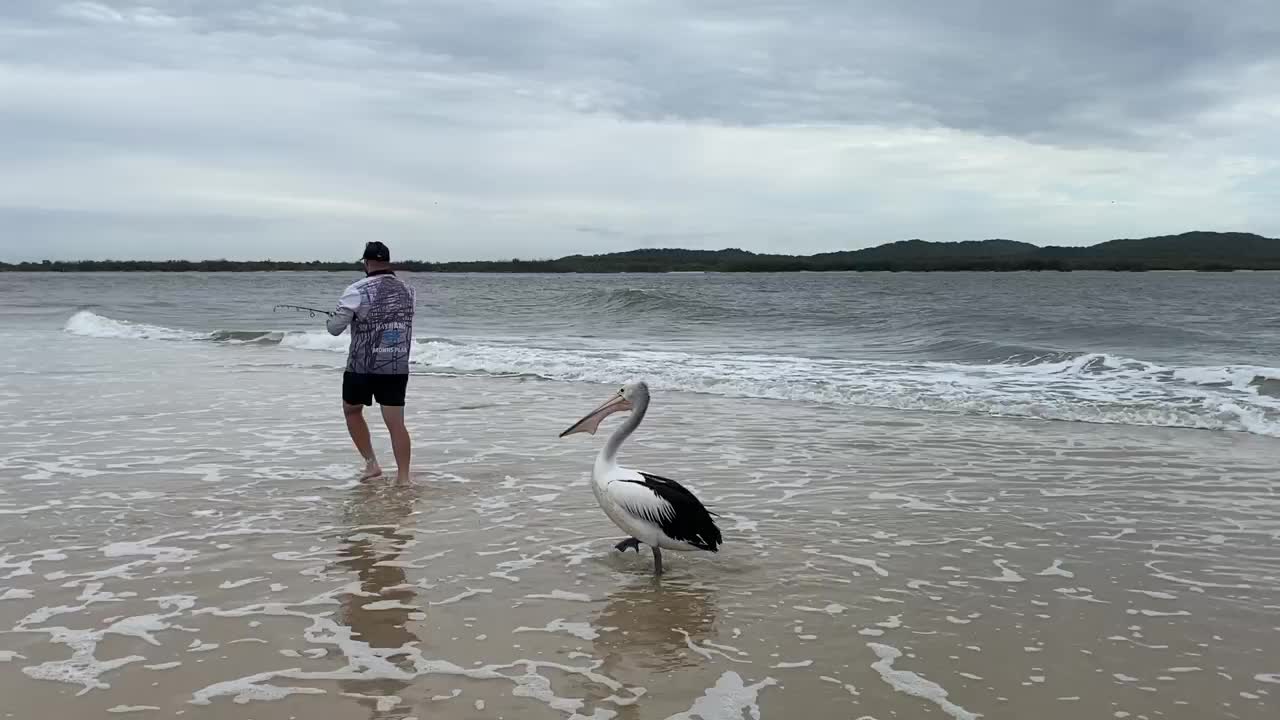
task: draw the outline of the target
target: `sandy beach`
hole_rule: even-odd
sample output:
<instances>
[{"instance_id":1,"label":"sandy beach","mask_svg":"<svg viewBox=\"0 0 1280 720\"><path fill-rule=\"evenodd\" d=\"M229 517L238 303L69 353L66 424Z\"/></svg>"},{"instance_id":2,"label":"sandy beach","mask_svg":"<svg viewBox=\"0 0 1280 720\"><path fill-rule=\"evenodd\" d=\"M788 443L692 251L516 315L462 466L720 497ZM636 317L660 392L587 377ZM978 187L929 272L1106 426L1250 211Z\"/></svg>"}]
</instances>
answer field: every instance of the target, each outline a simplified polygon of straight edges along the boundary
<instances>
[{"instance_id":1,"label":"sandy beach","mask_svg":"<svg viewBox=\"0 0 1280 720\"><path fill-rule=\"evenodd\" d=\"M0 720L1280 720L1280 0L983 0L979 2L474 0L0 0ZM365 409L376 459L354 410Z\"/></svg>"},{"instance_id":2,"label":"sandy beach","mask_svg":"<svg viewBox=\"0 0 1280 720\"><path fill-rule=\"evenodd\" d=\"M656 391L650 417L623 452L623 462L683 480L720 514L726 544L718 555L669 555L667 575L655 581L649 557L612 550L620 535L594 504L586 478L602 437L556 435L615 388L517 378L414 376L410 410L417 465L410 488L385 479L361 484L336 406L336 373L295 364L283 373L271 351L152 343L146 364L128 371L137 342L70 338L70 347L96 342L92 360L7 374L0 400L0 516L0 689L4 717L373 718L775 718L800 710L810 717L1095 718L1271 718L1280 706L1280 502L1275 493L1275 439L1236 433L953 416Z\"/></svg>"}]
</instances>

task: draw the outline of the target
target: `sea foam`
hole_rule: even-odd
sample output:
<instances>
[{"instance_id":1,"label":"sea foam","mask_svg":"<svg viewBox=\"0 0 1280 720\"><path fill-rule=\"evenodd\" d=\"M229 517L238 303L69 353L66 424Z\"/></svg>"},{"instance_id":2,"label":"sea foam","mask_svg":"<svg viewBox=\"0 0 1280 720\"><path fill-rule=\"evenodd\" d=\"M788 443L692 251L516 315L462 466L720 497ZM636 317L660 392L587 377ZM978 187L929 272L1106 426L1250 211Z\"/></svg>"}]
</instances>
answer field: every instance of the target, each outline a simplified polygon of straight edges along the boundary
<instances>
[{"instance_id":1,"label":"sea foam","mask_svg":"<svg viewBox=\"0 0 1280 720\"><path fill-rule=\"evenodd\" d=\"M898 691L927 700L935 704L945 713L958 720L975 720L982 716L955 704L948 699L948 692L941 686L913 672L895 669L893 663L903 655L901 651L894 647L876 643L867 644L880 659L871 666L878 671L884 681Z\"/></svg>"},{"instance_id":2,"label":"sea foam","mask_svg":"<svg viewBox=\"0 0 1280 720\"><path fill-rule=\"evenodd\" d=\"M1251 366L1175 367L1098 352L1016 362L976 363L920 361L882 361L647 349L561 347L532 341L466 342L436 337L417 337L410 358L418 372L533 377L556 381L612 384L641 376L665 390L849 406L1110 424L1156 426L1244 432L1280 438L1280 397L1263 389L1280 382L1280 368ZM102 338L225 342L234 335L223 331L201 333L123 321L81 310L68 320L65 329L70 334ZM276 333L234 333L253 336L256 344L274 344L285 350L336 354L346 352L350 340L321 331Z\"/></svg>"}]
</instances>

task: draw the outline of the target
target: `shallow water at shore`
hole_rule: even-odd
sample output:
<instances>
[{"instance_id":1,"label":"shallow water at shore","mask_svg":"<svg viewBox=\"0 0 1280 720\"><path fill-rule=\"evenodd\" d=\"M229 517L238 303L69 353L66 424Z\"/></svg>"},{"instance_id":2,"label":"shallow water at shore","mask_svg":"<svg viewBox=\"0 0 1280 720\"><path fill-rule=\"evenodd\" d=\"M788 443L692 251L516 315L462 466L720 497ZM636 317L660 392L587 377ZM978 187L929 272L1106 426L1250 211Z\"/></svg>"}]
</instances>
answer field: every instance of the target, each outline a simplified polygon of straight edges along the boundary
<instances>
[{"instance_id":1,"label":"shallow water at shore","mask_svg":"<svg viewBox=\"0 0 1280 720\"><path fill-rule=\"evenodd\" d=\"M726 543L720 554L668 555L668 574L655 581L649 557L612 550L620 535L595 506L586 478L602 438L555 436L614 388L519 378L415 376L409 397L417 463L413 484L359 483L336 403L337 374L325 367L279 367L273 354L178 344L149 347L145 364L129 340L70 338L64 351L37 372L7 372L0 390L0 692L5 717L122 717L663 718L779 717L800 710L813 717L1271 718L1280 708L1280 505L1275 482L1276 439L1242 434L957 416L656 392L650 417L624 449L622 462L682 480L721 514ZM34 350L14 340L8 370ZM374 431L385 463L391 452Z\"/></svg>"}]
</instances>

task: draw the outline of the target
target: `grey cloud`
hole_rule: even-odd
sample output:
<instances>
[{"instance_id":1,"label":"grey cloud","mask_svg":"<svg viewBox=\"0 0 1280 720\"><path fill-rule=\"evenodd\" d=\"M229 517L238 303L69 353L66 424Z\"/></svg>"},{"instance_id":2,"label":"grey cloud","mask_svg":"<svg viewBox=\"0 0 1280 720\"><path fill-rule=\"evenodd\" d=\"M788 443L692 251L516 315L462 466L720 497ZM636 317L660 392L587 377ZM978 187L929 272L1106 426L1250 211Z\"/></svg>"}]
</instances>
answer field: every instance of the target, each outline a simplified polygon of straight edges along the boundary
<instances>
[{"instance_id":1,"label":"grey cloud","mask_svg":"<svg viewBox=\"0 0 1280 720\"><path fill-rule=\"evenodd\" d=\"M245 257L264 242L288 244L293 255L345 255L349 236L380 232L406 244L428 235L434 256L511 256L534 244L539 254L656 244L830 249L913 236L955 240L992 235L1070 242L1231 222L1266 233L1280 150L1273 138L1276 86L1279 4L1261 0L1205 4L1189 0L986 0L886 3L863 0L589 2L584 0L289 2L238 0L8 0L0 4L0 134L11 142L0 158L0 211L24 234L58 238L62 248L136 247L130 237L160 238L178 226L195 254L212 244ZM1109 216L1096 213L1097 195L1105 195ZM0 237L0 256L17 251Z\"/></svg>"},{"instance_id":2,"label":"grey cloud","mask_svg":"<svg viewBox=\"0 0 1280 720\"><path fill-rule=\"evenodd\" d=\"M8 208L0 207L0 222L9 241L0 245L2 259L13 261L33 261L51 258L72 258L88 256L105 258L162 260L200 255L255 256L262 253L247 238L281 230L282 222L267 219L210 214L166 214L144 217L126 213ZM188 233L194 222L200 224L203 237L198 241L205 248L217 246L216 252L198 252ZM87 237L100 249L97 253L84 253Z\"/></svg>"},{"instance_id":3,"label":"grey cloud","mask_svg":"<svg viewBox=\"0 0 1280 720\"><path fill-rule=\"evenodd\" d=\"M1280 42L1280 4L1264 0L1215 3L1144 0L942 0L926 3L885 3L872 0L802 0L786 3L665 0L647 3L524 2L487 3L459 0L408 3L374 0L363 3L259 3L235 0L136 3L77 3L72 11L29 0L8 7L7 14L67 27L90 25L154 26L166 19L201 33L229 33L273 39L279 53L304 52L293 37L347 41L352 53L331 63L351 67L369 63L442 72L496 75L574 108L646 120L678 120L740 125L879 123L945 127L1059 143L1132 142L1229 100L1229 79L1256 63L1275 59Z\"/></svg>"},{"instance_id":4,"label":"grey cloud","mask_svg":"<svg viewBox=\"0 0 1280 720\"><path fill-rule=\"evenodd\" d=\"M969 0L920 4L833 0L779 4L667 2L633 5L562 3L481 3L453 0L412 4L367 2L358 15L326 8L238 3L199 4L201 15L188 20L202 29L274 34L282 31L358 38L394 55L409 52L427 67L501 74L545 90L559 90L583 107L645 119L671 118L737 124L894 122L942 126L1050 140L1134 137L1149 123L1174 122L1222 99L1218 82L1250 64L1275 57L1280 43L1280 5L1260 0L1235 3L1088 1Z\"/></svg>"}]
</instances>

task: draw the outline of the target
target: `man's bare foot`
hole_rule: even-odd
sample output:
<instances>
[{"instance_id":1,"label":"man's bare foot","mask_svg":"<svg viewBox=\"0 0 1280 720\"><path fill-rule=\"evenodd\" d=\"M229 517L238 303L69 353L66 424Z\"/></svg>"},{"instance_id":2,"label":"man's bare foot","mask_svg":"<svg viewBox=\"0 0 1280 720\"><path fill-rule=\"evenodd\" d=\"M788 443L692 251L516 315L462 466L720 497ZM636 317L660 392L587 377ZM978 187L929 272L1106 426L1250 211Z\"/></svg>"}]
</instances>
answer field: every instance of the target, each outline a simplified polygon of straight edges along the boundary
<instances>
[{"instance_id":1,"label":"man's bare foot","mask_svg":"<svg viewBox=\"0 0 1280 720\"><path fill-rule=\"evenodd\" d=\"M382 474L382 470L376 461L368 461L360 477L360 480L365 480L381 476Z\"/></svg>"},{"instance_id":2,"label":"man's bare foot","mask_svg":"<svg viewBox=\"0 0 1280 720\"><path fill-rule=\"evenodd\" d=\"M408 471L398 471L397 476L397 483L402 484L410 484L410 476Z\"/></svg>"}]
</instances>

